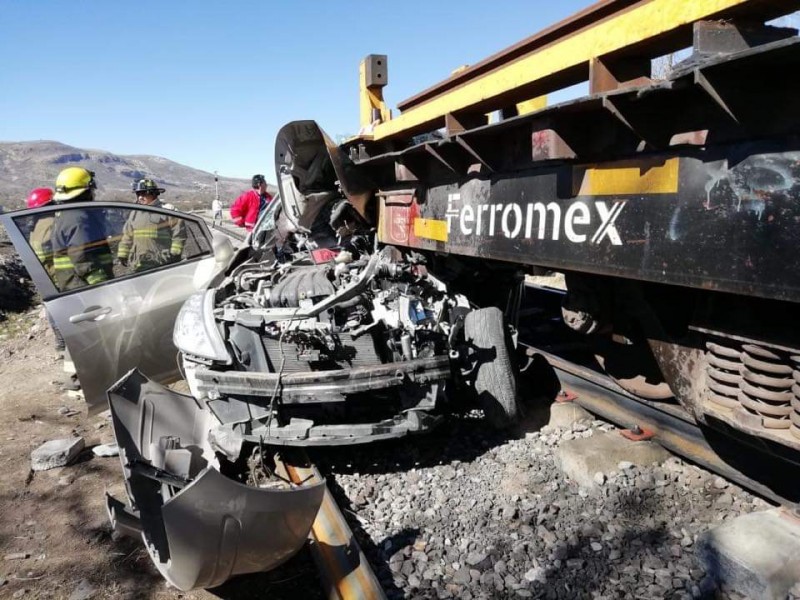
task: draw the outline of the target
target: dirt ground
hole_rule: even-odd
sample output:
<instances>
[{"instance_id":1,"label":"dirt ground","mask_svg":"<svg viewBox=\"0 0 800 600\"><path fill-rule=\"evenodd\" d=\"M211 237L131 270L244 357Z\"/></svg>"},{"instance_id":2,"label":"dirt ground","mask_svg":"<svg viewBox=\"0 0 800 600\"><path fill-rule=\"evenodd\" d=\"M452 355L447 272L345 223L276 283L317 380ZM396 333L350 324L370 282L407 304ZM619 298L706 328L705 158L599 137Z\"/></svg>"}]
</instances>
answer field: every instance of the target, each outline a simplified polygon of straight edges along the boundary
<instances>
[{"instance_id":1,"label":"dirt ground","mask_svg":"<svg viewBox=\"0 0 800 600\"><path fill-rule=\"evenodd\" d=\"M0 598L61 598L75 600L114 598L204 599L209 598L304 598L321 596L313 563L305 550L281 568L265 574L237 578L217 590L183 593L169 587L156 571L140 541L127 538L114 539L103 507L106 490L120 499L125 497L118 458L96 458L91 451L93 445L115 441L107 416L88 417L82 399L70 398L61 386L68 380L40 305L26 313L13 315L0 325L0 407L4 418L0 422ZM83 435L87 447L76 462L70 466L34 473L30 468L30 452L47 440Z\"/></svg>"}]
</instances>

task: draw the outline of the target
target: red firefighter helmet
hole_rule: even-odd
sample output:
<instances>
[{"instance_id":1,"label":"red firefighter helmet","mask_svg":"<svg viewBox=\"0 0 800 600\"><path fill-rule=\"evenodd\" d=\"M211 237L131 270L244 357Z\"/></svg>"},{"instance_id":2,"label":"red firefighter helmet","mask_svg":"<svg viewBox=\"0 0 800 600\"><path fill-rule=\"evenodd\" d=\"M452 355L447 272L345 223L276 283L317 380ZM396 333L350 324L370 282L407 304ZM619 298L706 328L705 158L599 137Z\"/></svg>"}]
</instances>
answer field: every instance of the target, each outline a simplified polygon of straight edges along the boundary
<instances>
[{"instance_id":1,"label":"red firefighter helmet","mask_svg":"<svg viewBox=\"0 0 800 600\"><path fill-rule=\"evenodd\" d=\"M27 209L34 208L43 206L50 203L53 199L54 191L49 188L36 188L30 192L26 200Z\"/></svg>"}]
</instances>

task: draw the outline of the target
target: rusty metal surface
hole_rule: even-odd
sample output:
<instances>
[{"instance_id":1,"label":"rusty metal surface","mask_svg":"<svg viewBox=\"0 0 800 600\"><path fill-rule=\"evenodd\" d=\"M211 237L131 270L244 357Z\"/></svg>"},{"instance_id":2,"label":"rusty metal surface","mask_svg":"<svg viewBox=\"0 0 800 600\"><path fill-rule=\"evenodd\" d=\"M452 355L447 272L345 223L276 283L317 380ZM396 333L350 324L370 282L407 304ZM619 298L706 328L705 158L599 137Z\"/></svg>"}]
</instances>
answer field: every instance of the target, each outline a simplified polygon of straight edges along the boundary
<instances>
[{"instance_id":1,"label":"rusty metal surface","mask_svg":"<svg viewBox=\"0 0 800 600\"><path fill-rule=\"evenodd\" d=\"M313 558L319 569L327 597L331 600L381 600L387 598L345 519L336 504L331 493L326 486L322 504L309 534L310 548ZM323 478L315 467L306 459L305 465L295 464L288 467L287 472L295 483L325 482Z\"/></svg>"}]
</instances>

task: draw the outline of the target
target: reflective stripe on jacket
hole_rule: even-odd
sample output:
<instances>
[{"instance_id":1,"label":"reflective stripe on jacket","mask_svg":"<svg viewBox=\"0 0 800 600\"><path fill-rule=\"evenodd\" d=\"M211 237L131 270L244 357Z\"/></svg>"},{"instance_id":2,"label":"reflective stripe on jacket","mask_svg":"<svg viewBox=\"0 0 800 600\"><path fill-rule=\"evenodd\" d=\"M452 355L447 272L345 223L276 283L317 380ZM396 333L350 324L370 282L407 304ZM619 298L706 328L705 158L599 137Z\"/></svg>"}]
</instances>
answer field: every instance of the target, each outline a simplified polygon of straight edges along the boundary
<instances>
[{"instance_id":1,"label":"reflective stripe on jacket","mask_svg":"<svg viewBox=\"0 0 800 600\"><path fill-rule=\"evenodd\" d=\"M52 236L53 258L53 266L56 286L62 291L99 283L113 278L113 257L106 238L105 223L101 210L77 209L55 213Z\"/></svg>"},{"instance_id":2,"label":"reflective stripe on jacket","mask_svg":"<svg viewBox=\"0 0 800 600\"><path fill-rule=\"evenodd\" d=\"M137 210L132 212L125 223L117 254L120 259L128 259L137 268L150 268L171 262L179 258L183 252L186 239L185 225L182 219L148 211ZM163 207L162 203L158 201L149 206L158 207Z\"/></svg>"}]
</instances>

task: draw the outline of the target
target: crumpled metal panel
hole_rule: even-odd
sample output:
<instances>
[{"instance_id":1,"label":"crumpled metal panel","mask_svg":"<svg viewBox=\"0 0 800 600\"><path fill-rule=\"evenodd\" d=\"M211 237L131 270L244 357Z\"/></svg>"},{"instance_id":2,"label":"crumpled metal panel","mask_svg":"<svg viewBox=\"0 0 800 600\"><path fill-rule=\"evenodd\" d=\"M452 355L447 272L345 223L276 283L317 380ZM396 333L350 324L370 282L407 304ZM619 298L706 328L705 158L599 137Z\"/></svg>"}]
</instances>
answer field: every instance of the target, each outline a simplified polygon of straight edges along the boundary
<instances>
[{"instance_id":1,"label":"crumpled metal panel","mask_svg":"<svg viewBox=\"0 0 800 600\"><path fill-rule=\"evenodd\" d=\"M176 393L149 380L134 369L107 392L126 482L130 513L138 515L142 538L159 572L173 585L182 590L218 586L234 575L268 570L288 559L303 546L322 502L325 486L320 482L287 489L265 489L244 485L221 474L204 457L213 456L205 443L209 414L190 396ZM166 438L179 439L179 449L164 448ZM182 464L180 473L170 472L171 464ZM170 460L171 453L179 453L180 460ZM191 461L185 460L187 451L191 454Z\"/></svg>"}]
</instances>

